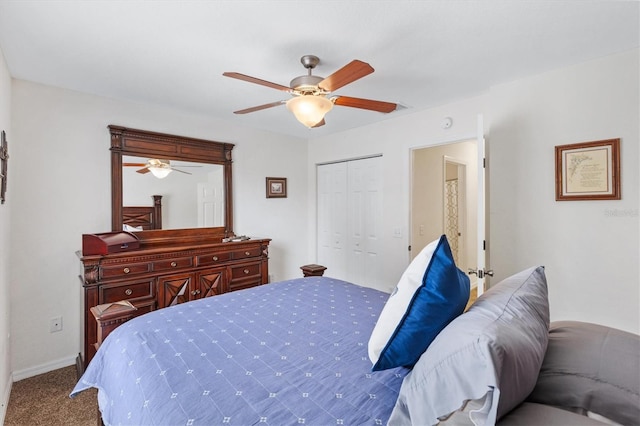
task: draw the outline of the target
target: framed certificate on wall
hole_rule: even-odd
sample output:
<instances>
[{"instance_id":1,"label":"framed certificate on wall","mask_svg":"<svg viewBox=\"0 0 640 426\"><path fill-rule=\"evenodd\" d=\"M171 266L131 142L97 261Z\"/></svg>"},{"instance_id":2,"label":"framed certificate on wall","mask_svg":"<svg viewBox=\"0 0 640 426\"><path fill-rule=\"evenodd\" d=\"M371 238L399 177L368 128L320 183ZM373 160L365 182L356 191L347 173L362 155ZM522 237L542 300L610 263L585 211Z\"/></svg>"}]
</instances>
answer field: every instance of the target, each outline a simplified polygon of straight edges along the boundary
<instances>
[{"instance_id":1,"label":"framed certificate on wall","mask_svg":"<svg viewBox=\"0 0 640 426\"><path fill-rule=\"evenodd\" d=\"M620 139L605 140L555 146L556 196L556 201L577 200L621 200L620 181Z\"/></svg>"}]
</instances>

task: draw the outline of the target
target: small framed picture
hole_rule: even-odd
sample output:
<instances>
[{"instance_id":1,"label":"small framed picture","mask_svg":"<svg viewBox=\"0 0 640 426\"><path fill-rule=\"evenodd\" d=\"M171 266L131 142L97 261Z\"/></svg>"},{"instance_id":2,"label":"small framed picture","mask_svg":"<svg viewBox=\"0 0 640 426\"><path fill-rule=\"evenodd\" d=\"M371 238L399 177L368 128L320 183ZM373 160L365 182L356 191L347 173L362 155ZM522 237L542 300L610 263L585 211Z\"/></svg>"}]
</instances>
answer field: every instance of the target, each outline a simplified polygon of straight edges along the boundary
<instances>
[{"instance_id":1,"label":"small framed picture","mask_svg":"<svg viewBox=\"0 0 640 426\"><path fill-rule=\"evenodd\" d=\"M620 179L620 139L604 140L564 145L555 147L556 175L556 201L577 200L621 200Z\"/></svg>"},{"instance_id":2,"label":"small framed picture","mask_svg":"<svg viewBox=\"0 0 640 426\"><path fill-rule=\"evenodd\" d=\"M287 198L287 178L279 177L266 177L266 198Z\"/></svg>"}]
</instances>

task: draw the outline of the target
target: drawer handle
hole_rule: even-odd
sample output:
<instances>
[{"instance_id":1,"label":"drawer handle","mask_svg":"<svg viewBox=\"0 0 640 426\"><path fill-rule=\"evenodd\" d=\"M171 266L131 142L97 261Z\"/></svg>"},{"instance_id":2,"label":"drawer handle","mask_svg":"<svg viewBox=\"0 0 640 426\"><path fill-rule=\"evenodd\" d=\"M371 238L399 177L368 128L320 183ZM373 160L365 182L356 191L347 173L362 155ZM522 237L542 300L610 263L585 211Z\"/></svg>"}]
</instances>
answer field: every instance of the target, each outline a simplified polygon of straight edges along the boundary
<instances>
[{"instance_id":1,"label":"drawer handle","mask_svg":"<svg viewBox=\"0 0 640 426\"><path fill-rule=\"evenodd\" d=\"M250 273L249 269L245 269L242 271L246 274L249 274Z\"/></svg>"},{"instance_id":2,"label":"drawer handle","mask_svg":"<svg viewBox=\"0 0 640 426\"><path fill-rule=\"evenodd\" d=\"M130 273L130 269L127 267L126 266L123 270L124 273L126 274Z\"/></svg>"},{"instance_id":3,"label":"drawer handle","mask_svg":"<svg viewBox=\"0 0 640 426\"><path fill-rule=\"evenodd\" d=\"M130 296L132 294L132 290L130 289L126 289L124 293L128 296Z\"/></svg>"},{"instance_id":4,"label":"drawer handle","mask_svg":"<svg viewBox=\"0 0 640 426\"><path fill-rule=\"evenodd\" d=\"M218 261L219 260L218 256L213 256L212 259L214 261Z\"/></svg>"},{"instance_id":5,"label":"drawer handle","mask_svg":"<svg viewBox=\"0 0 640 426\"><path fill-rule=\"evenodd\" d=\"M252 255L251 254L249 251L245 251L245 255L248 256Z\"/></svg>"},{"instance_id":6,"label":"drawer handle","mask_svg":"<svg viewBox=\"0 0 640 426\"><path fill-rule=\"evenodd\" d=\"M195 296L201 293L201 291L199 290L195 290L190 293L194 296Z\"/></svg>"},{"instance_id":7,"label":"drawer handle","mask_svg":"<svg viewBox=\"0 0 640 426\"><path fill-rule=\"evenodd\" d=\"M172 261L170 265L173 267L176 267L177 265L178 264L174 261Z\"/></svg>"}]
</instances>

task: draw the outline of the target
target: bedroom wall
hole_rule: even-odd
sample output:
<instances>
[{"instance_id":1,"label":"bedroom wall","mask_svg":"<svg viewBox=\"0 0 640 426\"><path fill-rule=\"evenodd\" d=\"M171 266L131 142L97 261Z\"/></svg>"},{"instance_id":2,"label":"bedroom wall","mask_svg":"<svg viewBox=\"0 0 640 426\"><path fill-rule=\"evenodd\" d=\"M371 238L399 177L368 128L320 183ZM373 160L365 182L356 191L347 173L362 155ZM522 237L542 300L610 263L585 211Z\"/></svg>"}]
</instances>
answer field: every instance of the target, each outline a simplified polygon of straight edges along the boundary
<instances>
[{"instance_id":1,"label":"bedroom wall","mask_svg":"<svg viewBox=\"0 0 640 426\"><path fill-rule=\"evenodd\" d=\"M489 253L496 276L493 283L529 266L545 264L549 280L551 313L552 320L572 319L596 322L635 332L640 332L638 196L639 120L638 49L487 89L486 94L448 105L390 119L378 124L311 141L309 145L309 202L310 222L315 224L315 164L377 153L383 153L384 171L384 273L388 292L394 287L408 262L409 184L409 148L475 137L476 113L483 113L489 165ZM554 192L554 145L622 137L622 201L556 202ZM309 253L316 253L315 226L309 227ZM440 127L441 120L447 116L453 117L453 126L446 131ZM402 230L402 237L397 239L392 231L397 228Z\"/></svg>"},{"instance_id":2,"label":"bedroom wall","mask_svg":"<svg viewBox=\"0 0 640 426\"><path fill-rule=\"evenodd\" d=\"M114 124L155 131L234 143L234 228L237 233L258 237L273 237L270 249L270 273L275 281L301 276L299 266L310 262L306 254L306 243L299 238L307 230L306 173L307 146L305 140L237 127L225 122L157 106L132 103L14 80L12 108L12 173L11 202L13 211L11 244L12 330L11 366L16 380L73 363L81 345L80 322L82 305L79 261L75 252L81 248L81 234L110 231L110 141L107 125ZM288 199L265 199L265 176L289 177ZM50 318L63 315L63 331L56 333L49 333Z\"/></svg>"},{"instance_id":3,"label":"bedroom wall","mask_svg":"<svg viewBox=\"0 0 640 426\"><path fill-rule=\"evenodd\" d=\"M11 387L10 342L10 304L9 257L10 227L9 223L10 217L11 199L13 185L9 185L7 191L7 200L4 204L0 204L0 424L3 424ZM7 134L7 139L10 143L11 154L13 154L14 141L10 139L12 134L10 104L11 106L11 78L2 52L0 49L0 130L4 130Z\"/></svg>"},{"instance_id":4,"label":"bedroom wall","mask_svg":"<svg viewBox=\"0 0 640 426\"><path fill-rule=\"evenodd\" d=\"M499 278L531 264L545 263L550 280L552 319L574 318L603 323L637 332L640 328L638 282L638 134L638 50L487 89L486 93L432 109L394 117L380 123L309 142L237 127L222 121L155 106L124 102L14 80L8 90L6 67L0 66L0 126L11 117L11 180L9 198L12 214L10 247L11 317L11 367L15 380L70 364L79 350L81 291L77 256L81 233L105 231L110 229L108 123L237 143L234 152L235 229L240 233L273 237L270 266L275 281L300 275L299 266L315 260L315 164L377 154L383 154L384 191L384 291L391 291L408 262L410 149L476 137L476 114L484 113L490 168L491 263ZM553 145L620 136L623 140L623 201L555 203L553 196ZM264 199L264 176L289 176L288 199ZM49 318L63 314L64 330L50 335ZM0 242L6 251L8 221L0 210ZM445 130L439 125L444 117L453 117L453 126ZM0 298L9 293L2 283L5 267L0 272ZM6 91L11 93L11 108L7 108ZM0 333L5 325L0 314ZM6 252L0 255L0 261L6 261Z\"/></svg>"},{"instance_id":5,"label":"bedroom wall","mask_svg":"<svg viewBox=\"0 0 640 426\"><path fill-rule=\"evenodd\" d=\"M638 49L492 88L490 97L492 118L489 142L491 186L491 221L501 225L492 227L490 249L497 278L504 277L534 263L545 264L549 285L552 319L571 319L603 323L635 332L640 330L639 240L638 163L640 140L639 126L640 110ZM618 201L555 201L554 146L613 138L621 138L621 177L622 199Z\"/></svg>"}]
</instances>

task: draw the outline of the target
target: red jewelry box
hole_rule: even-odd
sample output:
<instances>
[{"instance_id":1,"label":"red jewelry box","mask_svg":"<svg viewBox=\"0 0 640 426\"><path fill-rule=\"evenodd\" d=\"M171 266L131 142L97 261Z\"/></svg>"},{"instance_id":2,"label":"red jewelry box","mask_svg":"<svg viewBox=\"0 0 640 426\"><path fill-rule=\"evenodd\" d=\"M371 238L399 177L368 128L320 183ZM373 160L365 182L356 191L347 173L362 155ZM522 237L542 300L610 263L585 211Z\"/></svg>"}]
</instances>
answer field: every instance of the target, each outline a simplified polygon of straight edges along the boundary
<instances>
[{"instance_id":1,"label":"red jewelry box","mask_svg":"<svg viewBox=\"0 0 640 426\"><path fill-rule=\"evenodd\" d=\"M102 255L138 249L140 247L140 243L138 237L132 233L124 231L95 234L82 234L82 251L83 255Z\"/></svg>"}]
</instances>

